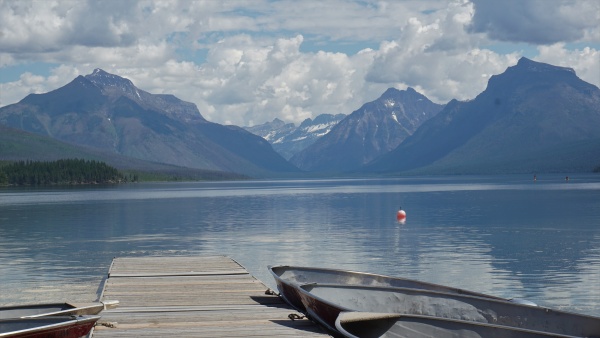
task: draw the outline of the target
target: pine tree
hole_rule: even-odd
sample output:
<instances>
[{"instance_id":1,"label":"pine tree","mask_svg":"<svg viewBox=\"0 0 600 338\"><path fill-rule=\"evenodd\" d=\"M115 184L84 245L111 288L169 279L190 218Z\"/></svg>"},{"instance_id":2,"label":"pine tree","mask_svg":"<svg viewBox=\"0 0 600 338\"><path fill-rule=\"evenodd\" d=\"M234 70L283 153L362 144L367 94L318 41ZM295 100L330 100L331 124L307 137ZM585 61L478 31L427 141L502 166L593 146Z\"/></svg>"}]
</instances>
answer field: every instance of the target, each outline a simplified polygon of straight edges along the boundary
<instances>
[{"instance_id":1,"label":"pine tree","mask_svg":"<svg viewBox=\"0 0 600 338\"><path fill-rule=\"evenodd\" d=\"M0 170L0 185L7 185L8 183L8 177L6 173L4 171Z\"/></svg>"}]
</instances>

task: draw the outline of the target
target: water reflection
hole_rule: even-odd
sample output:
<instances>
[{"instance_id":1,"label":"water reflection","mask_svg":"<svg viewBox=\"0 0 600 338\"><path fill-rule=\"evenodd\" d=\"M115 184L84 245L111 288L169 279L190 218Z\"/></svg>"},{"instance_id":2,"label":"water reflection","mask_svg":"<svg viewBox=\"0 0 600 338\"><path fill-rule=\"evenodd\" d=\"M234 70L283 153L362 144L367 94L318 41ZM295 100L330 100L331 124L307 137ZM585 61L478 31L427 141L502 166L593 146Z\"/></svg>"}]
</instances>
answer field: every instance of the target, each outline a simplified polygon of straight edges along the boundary
<instances>
[{"instance_id":1,"label":"water reflection","mask_svg":"<svg viewBox=\"0 0 600 338\"><path fill-rule=\"evenodd\" d=\"M507 297L527 298L541 304L600 315L600 230L596 227L600 214L599 185L595 176L586 180L573 177L568 184L539 180L535 184L527 180L483 177L350 180L274 181L145 184L124 186L65 189L54 188L23 191L16 189L0 190L0 304L54 297L76 300L94 300L101 279L105 276L112 258L118 256L176 254L198 255L215 254L228 255L239 262L270 287L275 287L265 267L277 264L308 265L349 269L409 277ZM396 213L401 204L409 216L404 224L397 224Z\"/></svg>"}]
</instances>

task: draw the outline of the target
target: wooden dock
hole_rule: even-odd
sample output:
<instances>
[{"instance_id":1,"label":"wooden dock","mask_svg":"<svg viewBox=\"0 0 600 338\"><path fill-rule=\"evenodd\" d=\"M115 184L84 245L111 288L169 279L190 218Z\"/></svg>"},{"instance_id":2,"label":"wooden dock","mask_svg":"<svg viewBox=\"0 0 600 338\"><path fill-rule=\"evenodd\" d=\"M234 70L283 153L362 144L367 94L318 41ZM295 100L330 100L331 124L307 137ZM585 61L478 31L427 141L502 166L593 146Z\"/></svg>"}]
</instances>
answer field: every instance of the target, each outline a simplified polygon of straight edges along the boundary
<instances>
[{"instance_id":1,"label":"wooden dock","mask_svg":"<svg viewBox=\"0 0 600 338\"><path fill-rule=\"evenodd\" d=\"M288 314L299 314L282 301L280 297L266 294L267 287L251 275L243 267L233 260L224 256L192 257L183 256L165 257L150 257L115 258L112 263L101 296L101 301L118 300L120 305L115 309L102 311L100 325L95 327L92 337L287 337L328 337L317 325L306 319L290 320Z\"/></svg>"}]
</instances>

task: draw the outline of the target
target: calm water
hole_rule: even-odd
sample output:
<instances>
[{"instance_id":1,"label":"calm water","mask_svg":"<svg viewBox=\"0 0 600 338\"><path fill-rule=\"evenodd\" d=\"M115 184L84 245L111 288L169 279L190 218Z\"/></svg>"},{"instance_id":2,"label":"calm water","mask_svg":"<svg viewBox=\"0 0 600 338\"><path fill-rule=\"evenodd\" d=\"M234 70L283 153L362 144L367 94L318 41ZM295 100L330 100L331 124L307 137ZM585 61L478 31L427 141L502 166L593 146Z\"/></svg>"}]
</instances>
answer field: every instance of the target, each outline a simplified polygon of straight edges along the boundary
<instances>
[{"instance_id":1,"label":"calm water","mask_svg":"<svg viewBox=\"0 0 600 338\"><path fill-rule=\"evenodd\" d=\"M572 176L568 183L563 176L553 175L532 180L530 176L452 177L351 180L308 180L199 183L159 183L96 187L26 189L0 188L0 304L38 301L95 300L102 279L106 274L113 257L147 255L196 255L219 254L231 256L271 288L274 284L266 269L267 265L286 264L331 267L402 276L469 289L501 296L526 298L542 305L600 316L600 175ZM400 204L408 213L406 224L398 224L394 216Z\"/></svg>"}]
</instances>

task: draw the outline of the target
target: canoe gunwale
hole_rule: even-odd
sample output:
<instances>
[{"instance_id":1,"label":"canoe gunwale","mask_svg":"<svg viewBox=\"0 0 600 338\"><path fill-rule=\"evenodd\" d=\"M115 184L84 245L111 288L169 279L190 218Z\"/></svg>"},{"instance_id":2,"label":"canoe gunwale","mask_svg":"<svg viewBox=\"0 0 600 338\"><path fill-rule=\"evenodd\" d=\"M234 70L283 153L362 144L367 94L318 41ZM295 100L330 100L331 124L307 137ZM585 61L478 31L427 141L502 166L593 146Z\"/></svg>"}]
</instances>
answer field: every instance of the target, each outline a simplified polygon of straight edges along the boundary
<instances>
[{"instance_id":1,"label":"canoe gunwale","mask_svg":"<svg viewBox=\"0 0 600 338\"><path fill-rule=\"evenodd\" d=\"M20 317L23 318L33 318L51 316L76 315L95 315L101 312L104 308L104 304L96 304L83 306L79 306L72 304L66 303L75 307L71 308L73 309L68 309L49 313L45 313L34 315Z\"/></svg>"},{"instance_id":2,"label":"canoe gunwale","mask_svg":"<svg viewBox=\"0 0 600 338\"><path fill-rule=\"evenodd\" d=\"M345 285L367 285L397 287L395 284L405 284L417 289L421 288L427 290L437 290L444 292L475 296L503 301L511 301L508 299L453 287L406 278L390 276L366 272L339 269L286 265L268 265L267 268L275 280L279 292L284 301L300 312L305 313L307 310L300 300L300 295L298 290L300 285L311 283L327 283ZM306 277L299 281L296 277L298 273L308 273L320 276L318 277ZM331 279L333 275L340 280L335 283L322 280L325 279ZM296 278L292 279L282 277L288 272ZM311 278L318 280L309 280Z\"/></svg>"},{"instance_id":3,"label":"canoe gunwale","mask_svg":"<svg viewBox=\"0 0 600 338\"><path fill-rule=\"evenodd\" d=\"M67 316L96 315L106 308L105 303L91 303L79 304L64 302L66 303L53 303L31 304L26 304L3 307L0 307L0 319L23 318L36 318L52 316ZM31 314L26 314L28 313L35 312Z\"/></svg>"},{"instance_id":4,"label":"canoe gunwale","mask_svg":"<svg viewBox=\"0 0 600 338\"><path fill-rule=\"evenodd\" d=\"M432 290L437 288L447 290L451 290L459 294L472 295L500 300L509 301L509 299L468 290L434 283L426 282L408 278L398 277L367 272L362 272L351 270L328 268L298 266L286 265L280 265L272 266L266 266L275 279L283 280L280 275L275 272L275 270L285 269L289 271L293 270L296 271L304 271L334 273L342 275L349 275L365 277L369 277L374 280L390 280L406 282L431 287ZM320 283L317 281L316 281L294 283L297 285L312 283ZM350 283L354 285L360 285L362 284ZM343 283L330 283L333 284L345 284Z\"/></svg>"}]
</instances>

